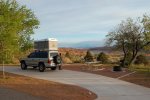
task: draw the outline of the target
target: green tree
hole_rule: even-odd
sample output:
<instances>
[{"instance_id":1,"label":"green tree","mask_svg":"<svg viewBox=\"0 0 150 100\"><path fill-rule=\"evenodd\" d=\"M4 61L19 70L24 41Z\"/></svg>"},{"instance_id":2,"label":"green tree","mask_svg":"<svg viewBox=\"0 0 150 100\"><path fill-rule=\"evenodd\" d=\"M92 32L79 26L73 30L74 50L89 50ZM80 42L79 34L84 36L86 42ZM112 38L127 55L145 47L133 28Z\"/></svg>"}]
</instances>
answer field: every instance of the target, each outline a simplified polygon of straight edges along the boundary
<instances>
[{"instance_id":1,"label":"green tree","mask_svg":"<svg viewBox=\"0 0 150 100\"><path fill-rule=\"evenodd\" d=\"M32 47L32 41L31 36L34 32L33 30L37 28L38 28L39 22L32 11L25 6L21 6L15 1L17 0L0 0L0 38L0 63L2 63L2 60L5 60L5 62L11 62L16 53L17 53L20 51L25 51Z\"/></svg>"},{"instance_id":2,"label":"green tree","mask_svg":"<svg viewBox=\"0 0 150 100\"><path fill-rule=\"evenodd\" d=\"M99 53L97 57L97 61L101 61L104 65L104 63L108 63L108 57L105 53L101 52L102 53Z\"/></svg>"},{"instance_id":3,"label":"green tree","mask_svg":"<svg viewBox=\"0 0 150 100\"><path fill-rule=\"evenodd\" d=\"M94 61L93 60L93 56L89 50L88 50L85 57L84 56L85 61L90 62Z\"/></svg>"},{"instance_id":4,"label":"green tree","mask_svg":"<svg viewBox=\"0 0 150 100\"><path fill-rule=\"evenodd\" d=\"M125 66L125 63L127 58L127 54L130 52L131 52L131 56L132 56L130 60L128 65L130 65L134 62L136 57L140 51L144 49L149 47L150 43L150 17L146 15L144 15L143 18L138 18L138 20L134 21L133 19L129 18L127 20L123 21L119 24L117 28L112 31L108 33L107 38L107 43L108 45L116 47L118 49L123 51L124 55L123 60L121 65L124 66Z\"/></svg>"}]
</instances>

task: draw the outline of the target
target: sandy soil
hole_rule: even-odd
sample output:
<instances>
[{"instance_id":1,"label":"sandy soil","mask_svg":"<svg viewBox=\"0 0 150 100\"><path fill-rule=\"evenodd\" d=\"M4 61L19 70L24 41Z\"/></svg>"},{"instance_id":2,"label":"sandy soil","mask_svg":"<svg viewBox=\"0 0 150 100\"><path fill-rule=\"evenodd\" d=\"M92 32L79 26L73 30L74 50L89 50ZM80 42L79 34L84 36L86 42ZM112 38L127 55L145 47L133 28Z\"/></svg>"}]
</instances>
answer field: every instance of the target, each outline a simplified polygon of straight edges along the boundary
<instances>
[{"instance_id":1,"label":"sandy soil","mask_svg":"<svg viewBox=\"0 0 150 100\"><path fill-rule=\"evenodd\" d=\"M6 79L3 79L2 76L2 72L0 72L0 85L1 87L5 87L13 89L19 91L27 93L40 98L43 98L43 100L94 100L97 96L93 93L90 91L77 86L61 84L60 83L52 82L49 81L36 79L28 77L18 75L7 73L6 74Z\"/></svg>"}]
</instances>

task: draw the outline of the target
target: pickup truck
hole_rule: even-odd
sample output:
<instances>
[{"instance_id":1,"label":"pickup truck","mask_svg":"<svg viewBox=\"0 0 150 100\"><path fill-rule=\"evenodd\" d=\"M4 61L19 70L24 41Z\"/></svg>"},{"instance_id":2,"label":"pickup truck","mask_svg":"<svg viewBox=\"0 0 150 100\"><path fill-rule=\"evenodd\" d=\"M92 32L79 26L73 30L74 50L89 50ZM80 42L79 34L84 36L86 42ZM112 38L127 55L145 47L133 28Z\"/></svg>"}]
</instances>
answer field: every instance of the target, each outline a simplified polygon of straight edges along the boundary
<instances>
[{"instance_id":1,"label":"pickup truck","mask_svg":"<svg viewBox=\"0 0 150 100\"><path fill-rule=\"evenodd\" d=\"M46 51L35 51L31 53L25 58L20 59L21 68L22 70L26 70L28 66L29 67L37 68L38 67L40 72L44 72L46 68L51 68L51 70L56 70L57 66L61 64L61 57L60 57L58 52L57 50L55 51L48 50Z\"/></svg>"}]
</instances>

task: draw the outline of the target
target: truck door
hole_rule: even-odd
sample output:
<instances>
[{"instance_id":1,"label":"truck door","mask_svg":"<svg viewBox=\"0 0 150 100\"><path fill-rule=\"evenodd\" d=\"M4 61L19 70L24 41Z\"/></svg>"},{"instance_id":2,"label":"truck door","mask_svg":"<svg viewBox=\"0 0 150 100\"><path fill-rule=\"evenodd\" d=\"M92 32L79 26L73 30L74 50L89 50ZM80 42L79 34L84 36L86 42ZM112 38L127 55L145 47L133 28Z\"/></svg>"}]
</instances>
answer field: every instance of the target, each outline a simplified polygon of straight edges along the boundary
<instances>
[{"instance_id":1,"label":"truck door","mask_svg":"<svg viewBox=\"0 0 150 100\"><path fill-rule=\"evenodd\" d=\"M29 55L27 61L26 59L26 64L29 66L33 66L34 64L34 60L36 56L36 53L34 52Z\"/></svg>"}]
</instances>

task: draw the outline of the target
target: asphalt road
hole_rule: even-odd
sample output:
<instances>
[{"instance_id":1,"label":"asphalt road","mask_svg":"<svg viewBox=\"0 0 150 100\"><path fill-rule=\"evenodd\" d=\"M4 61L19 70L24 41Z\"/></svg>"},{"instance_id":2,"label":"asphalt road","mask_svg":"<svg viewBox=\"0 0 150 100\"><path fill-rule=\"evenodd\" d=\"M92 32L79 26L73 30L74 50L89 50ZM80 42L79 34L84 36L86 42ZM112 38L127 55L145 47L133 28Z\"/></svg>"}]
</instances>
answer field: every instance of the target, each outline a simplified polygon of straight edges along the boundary
<instances>
[{"instance_id":1,"label":"asphalt road","mask_svg":"<svg viewBox=\"0 0 150 100\"><path fill-rule=\"evenodd\" d=\"M98 95L98 96L97 100L150 100L150 88L148 88L137 85L131 83L116 79L107 77L104 76L87 73L73 71L67 70L55 70L57 71L45 70L47 71L42 73L37 70L30 69L26 70L22 70L18 67L12 67L8 66L4 69L8 72L9 72L21 75L29 76L35 78L43 79L53 81L67 84L71 84L83 87L92 91ZM2 69L1 67L0 69Z\"/></svg>"}]
</instances>

